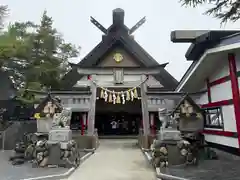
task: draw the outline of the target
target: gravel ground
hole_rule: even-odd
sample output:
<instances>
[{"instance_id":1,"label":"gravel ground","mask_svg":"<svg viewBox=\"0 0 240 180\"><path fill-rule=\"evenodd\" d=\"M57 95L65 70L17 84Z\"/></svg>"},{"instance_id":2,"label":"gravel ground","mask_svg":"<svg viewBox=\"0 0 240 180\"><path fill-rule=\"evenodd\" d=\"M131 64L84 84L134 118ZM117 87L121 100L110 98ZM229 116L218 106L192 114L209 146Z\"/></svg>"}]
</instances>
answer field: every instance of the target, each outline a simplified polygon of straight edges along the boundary
<instances>
[{"instance_id":1,"label":"gravel ground","mask_svg":"<svg viewBox=\"0 0 240 180\"><path fill-rule=\"evenodd\" d=\"M27 178L31 178L35 177L44 176L56 174L61 174L66 172L70 169L64 168L32 168L31 164L30 163L26 163L22 165L17 166L13 166L9 160L10 155L11 157L12 151L0 151L0 175L1 175L0 179L3 180L22 180ZM82 153L81 157L82 156L83 156L87 153Z\"/></svg>"},{"instance_id":2,"label":"gravel ground","mask_svg":"<svg viewBox=\"0 0 240 180\"><path fill-rule=\"evenodd\" d=\"M197 167L191 167L181 166L169 167L164 173L173 175L191 180L239 180L240 178L240 173L239 169L240 165L240 157L229 154L221 151L215 150L220 158L217 160L209 160L201 161Z\"/></svg>"}]
</instances>

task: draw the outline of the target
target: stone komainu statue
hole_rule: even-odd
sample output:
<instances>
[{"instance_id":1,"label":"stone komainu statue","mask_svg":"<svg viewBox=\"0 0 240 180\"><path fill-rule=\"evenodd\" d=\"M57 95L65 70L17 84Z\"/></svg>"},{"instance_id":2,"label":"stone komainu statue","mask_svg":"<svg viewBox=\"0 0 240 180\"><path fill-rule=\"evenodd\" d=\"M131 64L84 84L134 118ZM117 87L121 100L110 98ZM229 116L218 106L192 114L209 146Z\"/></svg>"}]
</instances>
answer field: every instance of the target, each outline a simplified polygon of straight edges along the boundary
<instances>
[{"instance_id":1,"label":"stone komainu statue","mask_svg":"<svg viewBox=\"0 0 240 180\"><path fill-rule=\"evenodd\" d=\"M168 121L167 110L166 108L159 108L158 112L159 110L159 119L162 125L161 126L162 130L163 129L167 128Z\"/></svg>"}]
</instances>

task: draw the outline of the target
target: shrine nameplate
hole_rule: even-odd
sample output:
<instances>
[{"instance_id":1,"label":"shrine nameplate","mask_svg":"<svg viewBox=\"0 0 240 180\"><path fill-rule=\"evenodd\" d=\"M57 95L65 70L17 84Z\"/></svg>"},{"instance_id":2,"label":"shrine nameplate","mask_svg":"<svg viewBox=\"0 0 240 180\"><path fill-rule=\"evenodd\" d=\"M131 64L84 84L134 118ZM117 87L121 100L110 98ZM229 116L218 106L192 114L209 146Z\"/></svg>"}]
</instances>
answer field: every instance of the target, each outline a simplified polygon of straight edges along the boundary
<instances>
[{"instance_id":1,"label":"shrine nameplate","mask_svg":"<svg viewBox=\"0 0 240 180\"><path fill-rule=\"evenodd\" d=\"M114 80L115 84L123 84L124 78L124 76L123 69L115 69L114 72Z\"/></svg>"}]
</instances>

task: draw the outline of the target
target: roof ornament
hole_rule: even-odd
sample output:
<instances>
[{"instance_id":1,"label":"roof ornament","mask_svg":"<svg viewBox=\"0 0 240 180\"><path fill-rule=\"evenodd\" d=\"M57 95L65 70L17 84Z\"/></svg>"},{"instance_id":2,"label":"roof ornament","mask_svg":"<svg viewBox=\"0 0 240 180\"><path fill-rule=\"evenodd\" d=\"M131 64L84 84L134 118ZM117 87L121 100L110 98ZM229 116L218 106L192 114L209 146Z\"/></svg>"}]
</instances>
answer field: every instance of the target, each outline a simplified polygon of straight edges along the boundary
<instances>
[{"instance_id":1,"label":"roof ornament","mask_svg":"<svg viewBox=\"0 0 240 180\"><path fill-rule=\"evenodd\" d=\"M90 17L90 21L99 29L105 34L107 34L107 29L102 25L95 19L91 16Z\"/></svg>"},{"instance_id":2,"label":"roof ornament","mask_svg":"<svg viewBox=\"0 0 240 180\"><path fill-rule=\"evenodd\" d=\"M112 13L113 23L113 27L115 28L119 27L123 27L124 23L124 17L125 13L123 9L119 8L115 8L117 9L114 9ZM91 16L90 15L90 20L98 29L102 31L105 35L108 34L108 29L107 29L94 18ZM129 35L130 35L134 32L141 26L146 22L146 17L144 17L138 21L133 27L128 30Z\"/></svg>"},{"instance_id":3,"label":"roof ornament","mask_svg":"<svg viewBox=\"0 0 240 180\"><path fill-rule=\"evenodd\" d=\"M130 35L134 32L141 26L146 22L146 17L144 17L136 23L129 31L129 35Z\"/></svg>"}]
</instances>

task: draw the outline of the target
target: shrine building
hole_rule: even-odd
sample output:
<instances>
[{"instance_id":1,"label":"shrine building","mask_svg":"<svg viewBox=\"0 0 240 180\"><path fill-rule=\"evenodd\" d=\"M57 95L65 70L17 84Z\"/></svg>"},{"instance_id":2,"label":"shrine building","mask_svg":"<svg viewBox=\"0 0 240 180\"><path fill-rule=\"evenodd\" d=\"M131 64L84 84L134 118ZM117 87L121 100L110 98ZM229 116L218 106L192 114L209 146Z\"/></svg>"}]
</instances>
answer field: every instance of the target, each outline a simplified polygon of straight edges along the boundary
<instances>
[{"instance_id":1,"label":"shrine building","mask_svg":"<svg viewBox=\"0 0 240 180\"><path fill-rule=\"evenodd\" d=\"M159 121L157 118L159 108L173 109L175 105L175 101L167 91L174 91L178 83L174 77L165 70L166 63L161 65L137 43L132 34L145 22L145 16L131 28L127 27L124 23L124 11L120 8L113 10L113 21L110 27L106 28L101 25L98 21L91 17L91 22L103 33L101 42L94 47L78 64L71 64L72 68L62 79L62 89L58 91L52 91L52 94L60 98L65 107L69 107L73 110L72 119L72 127L77 126L78 122L82 121L87 130L87 135L92 135L96 127L99 134L107 135L114 134L138 134L138 129L142 126L145 137L149 135ZM122 130L117 131L112 131L111 121L117 121L119 124L127 122ZM158 92L166 92L160 96ZM43 95L39 95L41 98Z\"/></svg>"},{"instance_id":2,"label":"shrine building","mask_svg":"<svg viewBox=\"0 0 240 180\"><path fill-rule=\"evenodd\" d=\"M202 93L195 97L195 101L205 112L204 135L207 142L213 146L226 150L233 153L239 154L240 144L240 98L239 94L240 70L240 31L180 31L182 30L172 32L171 37L172 41L181 43L188 42L192 43L186 54L186 59L193 62L192 63L180 81L176 89L176 92L193 92L202 91Z\"/></svg>"}]
</instances>

